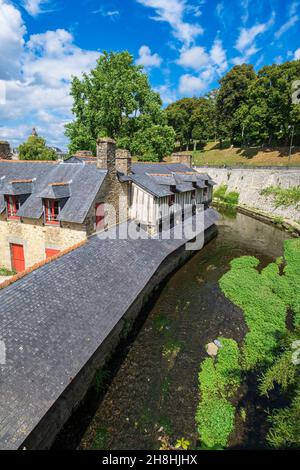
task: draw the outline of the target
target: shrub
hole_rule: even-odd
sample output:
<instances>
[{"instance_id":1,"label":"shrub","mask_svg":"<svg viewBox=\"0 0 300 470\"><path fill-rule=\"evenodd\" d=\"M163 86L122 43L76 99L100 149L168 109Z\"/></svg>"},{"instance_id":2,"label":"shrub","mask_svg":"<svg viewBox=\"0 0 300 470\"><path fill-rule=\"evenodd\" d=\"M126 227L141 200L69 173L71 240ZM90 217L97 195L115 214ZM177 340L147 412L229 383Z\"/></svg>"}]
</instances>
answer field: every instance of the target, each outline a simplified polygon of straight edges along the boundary
<instances>
[{"instance_id":1,"label":"shrub","mask_svg":"<svg viewBox=\"0 0 300 470\"><path fill-rule=\"evenodd\" d=\"M274 203L276 207L283 206L290 206L296 204L300 202L300 187L281 188L280 186L270 186L262 190L260 194L264 196L274 196Z\"/></svg>"},{"instance_id":2,"label":"shrub","mask_svg":"<svg viewBox=\"0 0 300 470\"><path fill-rule=\"evenodd\" d=\"M214 198L219 200L225 203L230 206L235 206L238 204L239 200L239 193L237 192L231 192L227 193L228 187L228 186L224 184L219 186L215 191L214 189Z\"/></svg>"}]
</instances>

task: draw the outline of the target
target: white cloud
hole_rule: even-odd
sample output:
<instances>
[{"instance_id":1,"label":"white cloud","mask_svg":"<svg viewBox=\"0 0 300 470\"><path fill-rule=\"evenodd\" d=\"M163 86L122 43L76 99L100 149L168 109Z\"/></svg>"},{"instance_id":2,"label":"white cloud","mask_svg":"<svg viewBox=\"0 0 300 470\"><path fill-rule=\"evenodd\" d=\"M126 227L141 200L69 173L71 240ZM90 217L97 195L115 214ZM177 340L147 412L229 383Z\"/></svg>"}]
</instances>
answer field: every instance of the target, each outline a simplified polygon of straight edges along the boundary
<instances>
[{"instance_id":1,"label":"white cloud","mask_svg":"<svg viewBox=\"0 0 300 470\"><path fill-rule=\"evenodd\" d=\"M197 24L192 24L184 21L184 16L189 7L187 4L187 0L135 0L146 7L154 8L156 15L152 20L166 22L171 26L174 36L186 45L189 46L199 34L203 34L203 30L201 26ZM200 11L198 8L198 16Z\"/></svg>"},{"instance_id":2,"label":"white cloud","mask_svg":"<svg viewBox=\"0 0 300 470\"><path fill-rule=\"evenodd\" d=\"M274 25L275 17L274 11L268 22L255 25L249 28L242 27L238 38L236 42L235 47L242 55L239 57L232 58L232 62L237 65L248 62L252 56L256 54L260 49L256 45L256 41L257 37L266 32Z\"/></svg>"},{"instance_id":3,"label":"white cloud","mask_svg":"<svg viewBox=\"0 0 300 470\"><path fill-rule=\"evenodd\" d=\"M164 104L169 104L175 101L176 101L177 97L176 90L169 84L165 84L155 88L155 91L159 93Z\"/></svg>"},{"instance_id":4,"label":"white cloud","mask_svg":"<svg viewBox=\"0 0 300 470\"><path fill-rule=\"evenodd\" d=\"M221 40L216 38L209 52L206 51L204 47L196 46L182 51L180 57L177 62L178 65L195 70L199 72L198 76L194 76L189 74L185 74L181 77L179 85L179 93L185 95L191 95L208 88L210 84L226 71L228 67L227 56Z\"/></svg>"},{"instance_id":5,"label":"white cloud","mask_svg":"<svg viewBox=\"0 0 300 470\"><path fill-rule=\"evenodd\" d=\"M181 95L185 95L189 96L198 94L200 92L206 88L206 83L200 78L189 74L185 74L180 77L179 87L179 91Z\"/></svg>"},{"instance_id":6,"label":"white cloud","mask_svg":"<svg viewBox=\"0 0 300 470\"><path fill-rule=\"evenodd\" d=\"M106 10L102 7L100 8L91 12L94 14L101 14L101 16L105 17L109 17L113 20L117 19L120 15L120 11L118 10Z\"/></svg>"},{"instance_id":7,"label":"white cloud","mask_svg":"<svg viewBox=\"0 0 300 470\"><path fill-rule=\"evenodd\" d=\"M42 12L42 9L43 5L49 2L49 0L24 0L24 7L29 14L33 16L35 16Z\"/></svg>"},{"instance_id":8,"label":"white cloud","mask_svg":"<svg viewBox=\"0 0 300 470\"><path fill-rule=\"evenodd\" d=\"M157 53L151 54L151 51L149 47L145 45L143 45L139 50L139 56L136 62L137 65L141 65L147 68L158 67L162 64L162 59Z\"/></svg>"},{"instance_id":9,"label":"white cloud","mask_svg":"<svg viewBox=\"0 0 300 470\"><path fill-rule=\"evenodd\" d=\"M295 51L294 56L294 60L300 60L300 48L299 48Z\"/></svg>"},{"instance_id":10,"label":"white cloud","mask_svg":"<svg viewBox=\"0 0 300 470\"><path fill-rule=\"evenodd\" d=\"M285 23L280 27L280 28L275 34L276 39L280 38L283 34L293 27L299 20L299 16L298 15L294 15Z\"/></svg>"},{"instance_id":11,"label":"white cloud","mask_svg":"<svg viewBox=\"0 0 300 470\"><path fill-rule=\"evenodd\" d=\"M193 48L187 49L182 50L180 57L176 63L182 67L191 68L195 70L199 70L200 68L209 64L210 60L209 56L203 47L198 46L194 46Z\"/></svg>"},{"instance_id":12,"label":"white cloud","mask_svg":"<svg viewBox=\"0 0 300 470\"><path fill-rule=\"evenodd\" d=\"M289 7L289 16L291 17L295 15L299 7L300 3L300 2L296 1L295 1L291 3Z\"/></svg>"},{"instance_id":13,"label":"white cloud","mask_svg":"<svg viewBox=\"0 0 300 470\"><path fill-rule=\"evenodd\" d=\"M71 119L71 113L72 99L70 95L70 81L72 76L81 76L82 72L88 71L94 66L99 56L99 52L83 50L74 44L74 38L70 32L60 29L30 36L26 44L25 39L26 29L19 10L13 5L4 0L0 0L0 79L5 86L6 96L6 102L0 106L0 138L9 138L15 146L19 144L28 134L30 127L36 126L53 145L64 145L66 141L63 125Z\"/></svg>"},{"instance_id":14,"label":"white cloud","mask_svg":"<svg viewBox=\"0 0 300 470\"><path fill-rule=\"evenodd\" d=\"M215 66L216 64L219 73L221 74L227 70L228 66L227 58L226 56L226 52L223 47L222 42L221 40L217 39L216 39L210 52L210 56L212 61Z\"/></svg>"},{"instance_id":15,"label":"white cloud","mask_svg":"<svg viewBox=\"0 0 300 470\"><path fill-rule=\"evenodd\" d=\"M4 0L0 0L0 55L1 59L0 64L0 80L12 79L18 77L20 73L20 62L24 44L24 36L26 32L26 28L23 22L20 12L11 4Z\"/></svg>"}]
</instances>

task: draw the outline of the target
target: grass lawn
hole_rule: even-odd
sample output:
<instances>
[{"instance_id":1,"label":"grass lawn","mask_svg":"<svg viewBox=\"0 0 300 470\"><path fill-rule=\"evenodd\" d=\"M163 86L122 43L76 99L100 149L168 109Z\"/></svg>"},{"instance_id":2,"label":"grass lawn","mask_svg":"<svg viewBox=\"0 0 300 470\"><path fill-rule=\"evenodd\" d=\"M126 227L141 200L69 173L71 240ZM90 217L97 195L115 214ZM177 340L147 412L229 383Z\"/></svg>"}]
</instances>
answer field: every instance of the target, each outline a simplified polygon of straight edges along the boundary
<instances>
[{"instance_id":1,"label":"grass lawn","mask_svg":"<svg viewBox=\"0 0 300 470\"><path fill-rule=\"evenodd\" d=\"M203 151L199 151L193 152L193 164L199 166L203 165L236 166L300 166L300 148L294 148L291 158L289 160L289 148L285 147L265 149L257 148L231 148L219 149L219 144L216 142L212 142L207 144Z\"/></svg>"}]
</instances>

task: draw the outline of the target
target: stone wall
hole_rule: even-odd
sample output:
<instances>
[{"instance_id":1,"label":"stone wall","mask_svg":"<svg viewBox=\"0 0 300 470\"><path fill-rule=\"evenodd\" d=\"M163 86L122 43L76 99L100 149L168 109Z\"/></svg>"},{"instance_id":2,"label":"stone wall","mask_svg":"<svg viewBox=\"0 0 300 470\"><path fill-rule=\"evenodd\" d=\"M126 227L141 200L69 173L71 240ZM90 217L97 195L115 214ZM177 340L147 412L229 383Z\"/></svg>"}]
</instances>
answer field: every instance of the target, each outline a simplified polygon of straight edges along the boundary
<instances>
[{"instance_id":1,"label":"stone wall","mask_svg":"<svg viewBox=\"0 0 300 470\"><path fill-rule=\"evenodd\" d=\"M221 185L228 185L228 191L236 191L240 194L239 203L242 205L263 211L272 215L290 219L300 222L300 203L294 206L284 207L274 207L274 196L261 196L262 189L272 186L280 186L283 188L295 187L300 186L300 168L291 168L289 169L276 167L274 168L227 168L205 167L196 167L197 172L203 172L208 173L217 184L215 188Z\"/></svg>"},{"instance_id":2,"label":"stone wall","mask_svg":"<svg viewBox=\"0 0 300 470\"><path fill-rule=\"evenodd\" d=\"M10 146L8 142L4 141L0 141L0 159L3 159L8 160L12 159L12 155Z\"/></svg>"},{"instance_id":3,"label":"stone wall","mask_svg":"<svg viewBox=\"0 0 300 470\"><path fill-rule=\"evenodd\" d=\"M117 167L117 164L124 163L123 161L125 153L116 150L116 143L113 139L107 138L100 138L97 142L97 167L100 169L107 169L108 173L102 186L102 190L105 196L104 199L105 205L105 224L107 229L113 226L117 223L122 223L128 219L129 207L129 194L130 188L129 183L121 183L118 178L117 171L121 169ZM116 153L119 155L116 161ZM128 161L125 165L129 165Z\"/></svg>"},{"instance_id":4,"label":"stone wall","mask_svg":"<svg viewBox=\"0 0 300 470\"><path fill-rule=\"evenodd\" d=\"M28 268L45 259L45 248L56 249L61 251L74 245L86 239L86 233L85 226L76 224L67 223L63 223L62 227L48 226L43 225L42 220L24 219L24 223L17 221L6 221L6 216L0 215L0 251L1 257L0 266L8 269L12 269L12 265L10 247L11 243L24 245L25 267Z\"/></svg>"}]
</instances>

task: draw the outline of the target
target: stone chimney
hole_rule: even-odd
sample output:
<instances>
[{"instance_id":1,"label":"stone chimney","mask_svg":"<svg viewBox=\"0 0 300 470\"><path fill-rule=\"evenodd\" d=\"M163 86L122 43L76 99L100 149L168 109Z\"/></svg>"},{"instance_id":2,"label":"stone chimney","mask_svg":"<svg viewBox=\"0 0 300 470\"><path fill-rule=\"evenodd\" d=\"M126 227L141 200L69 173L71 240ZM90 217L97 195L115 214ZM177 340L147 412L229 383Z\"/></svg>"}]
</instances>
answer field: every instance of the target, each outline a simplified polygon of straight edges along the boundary
<instances>
[{"instance_id":1,"label":"stone chimney","mask_svg":"<svg viewBox=\"0 0 300 470\"><path fill-rule=\"evenodd\" d=\"M116 168L117 170L125 175L130 175L131 173L131 168L132 160L131 155L129 151L124 149L117 149L116 152Z\"/></svg>"},{"instance_id":2,"label":"stone chimney","mask_svg":"<svg viewBox=\"0 0 300 470\"><path fill-rule=\"evenodd\" d=\"M0 141L0 159L12 160L12 155L10 147L10 144L6 141Z\"/></svg>"},{"instance_id":3,"label":"stone chimney","mask_svg":"<svg viewBox=\"0 0 300 470\"><path fill-rule=\"evenodd\" d=\"M184 164L189 167L191 168L192 166L192 155L190 154L176 153L174 153L171 155L172 163L179 163Z\"/></svg>"},{"instance_id":4,"label":"stone chimney","mask_svg":"<svg viewBox=\"0 0 300 470\"><path fill-rule=\"evenodd\" d=\"M97 169L106 169L111 174L116 174L116 142L112 139L108 137L104 137L97 140Z\"/></svg>"}]
</instances>

